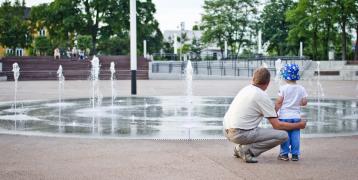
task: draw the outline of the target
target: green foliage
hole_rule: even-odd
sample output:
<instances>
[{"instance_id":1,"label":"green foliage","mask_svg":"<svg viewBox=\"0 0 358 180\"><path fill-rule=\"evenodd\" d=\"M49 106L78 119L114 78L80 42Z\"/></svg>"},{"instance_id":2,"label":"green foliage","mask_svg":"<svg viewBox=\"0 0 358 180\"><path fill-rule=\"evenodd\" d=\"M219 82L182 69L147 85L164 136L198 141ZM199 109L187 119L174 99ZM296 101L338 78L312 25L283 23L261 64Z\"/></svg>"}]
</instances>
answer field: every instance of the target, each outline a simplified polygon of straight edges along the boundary
<instances>
[{"instance_id":1,"label":"green foliage","mask_svg":"<svg viewBox=\"0 0 358 180\"><path fill-rule=\"evenodd\" d=\"M129 45L130 47L128 36L122 37L115 36L108 39L103 40L99 42L98 48L102 55L118 55L129 54Z\"/></svg>"},{"instance_id":2,"label":"green foliage","mask_svg":"<svg viewBox=\"0 0 358 180\"><path fill-rule=\"evenodd\" d=\"M125 45L120 47L120 51L115 50L107 45L119 40L111 37L116 36L121 37L121 44L129 43L129 0L55 0L48 5L40 5L34 8L32 15L33 22L32 27L33 31L44 26L48 29L52 43L58 46L73 46L76 34L80 37L82 35L91 37L91 54L97 54L97 47L101 44L101 53L118 52L122 52L128 54L129 50L129 46ZM157 21L154 17L155 7L151 0L144 2L137 1L137 28L138 52L142 54L143 44L143 40L147 40L147 51L150 53L157 52L161 47L163 38ZM86 48L88 42L86 37ZM110 49L103 49L105 47Z\"/></svg>"},{"instance_id":3,"label":"green foliage","mask_svg":"<svg viewBox=\"0 0 358 180\"><path fill-rule=\"evenodd\" d=\"M340 49L335 53L341 55L343 60L347 60L347 49L349 49L349 44L345 43L350 40L350 36L346 31L351 20L353 9L354 0L336 0L332 1L328 0L300 0L296 6L287 12L286 20L290 23L290 28L288 40L293 44L297 44L297 50L298 48L299 41L303 41L305 44L305 50L304 54L310 56L315 60L324 59L328 59L328 52L333 49L332 44Z\"/></svg>"},{"instance_id":4,"label":"green foliage","mask_svg":"<svg viewBox=\"0 0 358 180\"><path fill-rule=\"evenodd\" d=\"M358 1L356 1L352 7L353 10L352 11L353 16L352 19L350 26L355 29L356 33L355 35L356 37L355 41L355 45L354 60L358 60Z\"/></svg>"},{"instance_id":5,"label":"green foliage","mask_svg":"<svg viewBox=\"0 0 358 180\"><path fill-rule=\"evenodd\" d=\"M257 27L255 27L257 10L256 7L258 2L255 0L224 0L226 1L218 0L206 0L204 4L204 13L202 17L202 22L203 34L202 41L207 44L214 43L222 49L223 52L224 46L224 42L227 41L229 47L231 47L232 51L237 51L244 45L248 46L250 43L250 36L256 33Z\"/></svg>"},{"instance_id":6,"label":"green foliage","mask_svg":"<svg viewBox=\"0 0 358 180\"><path fill-rule=\"evenodd\" d=\"M357 0L332 0L333 4L336 11L334 18L339 25L341 32L341 42L342 46L341 50L342 54L342 60L346 60L347 58L347 43L348 35L346 31L347 28L351 22L352 19L350 18L353 16L355 9L354 9L356 1Z\"/></svg>"},{"instance_id":7,"label":"green foliage","mask_svg":"<svg viewBox=\"0 0 358 180\"><path fill-rule=\"evenodd\" d=\"M174 42L172 41L168 41L170 42L163 42L163 48L162 49L164 53L173 53L174 51L174 45L173 47Z\"/></svg>"},{"instance_id":8,"label":"green foliage","mask_svg":"<svg viewBox=\"0 0 358 180\"><path fill-rule=\"evenodd\" d=\"M195 54L196 58L200 58L201 51L203 47L200 41L201 40L199 40L195 38L192 40L192 42L190 46L190 51Z\"/></svg>"},{"instance_id":9,"label":"green foliage","mask_svg":"<svg viewBox=\"0 0 358 180\"><path fill-rule=\"evenodd\" d=\"M261 20L262 38L263 42L269 41L270 43L268 50L271 54L275 54L280 56L287 55L291 49L289 44L286 40L288 36L289 26L285 19L286 11L294 6L293 0L271 0L269 4L265 6L261 15L260 20Z\"/></svg>"},{"instance_id":10,"label":"green foliage","mask_svg":"<svg viewBox=\"0 0 358 180\"><path fill-rule=\"evenodd\" d=\"M181 52L182 54L186 54L189 53L191 48L189 44L184 44L181 48Z\"/></svg>"},{"instance_id":11,"label":"green foliage","mask_svg":"<svg viewBox=\"0 0 358 180\"><path fill-rule=\"evenodd\" d=\"M194 25L192 28L193 31L197 31L200 30L198 25Z\"/></svg>"},{"instance_id":12,"label":"green foliage","mask_svg":"<svg viewBox=\"0 0 358 180\"><path fill-rule=\"evenodd\" d=\"M86 50L91 48L92 37L87 35L79 35L77 38L78 44L78 48L82 50Z\"/></svg>"},{"instance_id":13,"label":"green foliage","mask_svg":"<svg viewBox=\"0 0 358 180\"><path fill-rule=\"evenodd\" d=\"M1 4L0 11L0 44L5 47L13 49L13 52L15 52L15 48L24 48L29 47L31 42L31 38L30 31L28 27L28 23L25 18L24 14L25 8L17 1L12 5L10 1L6 1Z\"/></svg>"},{"instance_id":14,"label":"green foliage","mask_svg":"<svg viewBox=\"0 0 358 180\"><path fill-rule=\"evenodd\" d=\"M46 37L40 36L36 38L35 39L34 47L35 53L36 55L38 50L39 55L44 56L42 55L47 55L51 54L52 48L52 46L50 40Z\"/></svg>"}]
</instances>

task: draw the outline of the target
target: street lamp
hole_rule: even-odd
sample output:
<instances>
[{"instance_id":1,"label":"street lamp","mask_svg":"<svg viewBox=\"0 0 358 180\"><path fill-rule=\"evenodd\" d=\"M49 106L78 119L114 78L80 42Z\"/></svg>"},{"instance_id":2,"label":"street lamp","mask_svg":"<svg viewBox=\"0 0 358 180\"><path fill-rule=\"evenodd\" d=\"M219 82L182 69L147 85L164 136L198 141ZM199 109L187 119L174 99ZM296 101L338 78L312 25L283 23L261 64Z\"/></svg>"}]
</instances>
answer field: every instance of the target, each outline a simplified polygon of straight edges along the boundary
<instances>
[{"instance_id":1,"label":"street lamp","mask_svg":"<svg viewBox=\"0 0 358 180\"><path fill-rule=\"evenodd\" d=\"M136 0L130 0L130 50L131 78L131 94L136 96L137 92L136 78L137 64L137 38L136 15L137 14L136 9ZM139 2L146 2L146 0L139 0Z\"/></svg>"},{"instance_id":2,"label":"street lamp","mask_svg":"<svg viewBox=\"0 0 358 180\"><path fill-rule=\"evenodd\" d=\"M131 73L131 93L132 95L136 95L137 94L136 87L136 80L137 62L137 45L136 40L137 42L136 31L136 0L130 0L130 55Z\"/></svg>"}]
</instances>

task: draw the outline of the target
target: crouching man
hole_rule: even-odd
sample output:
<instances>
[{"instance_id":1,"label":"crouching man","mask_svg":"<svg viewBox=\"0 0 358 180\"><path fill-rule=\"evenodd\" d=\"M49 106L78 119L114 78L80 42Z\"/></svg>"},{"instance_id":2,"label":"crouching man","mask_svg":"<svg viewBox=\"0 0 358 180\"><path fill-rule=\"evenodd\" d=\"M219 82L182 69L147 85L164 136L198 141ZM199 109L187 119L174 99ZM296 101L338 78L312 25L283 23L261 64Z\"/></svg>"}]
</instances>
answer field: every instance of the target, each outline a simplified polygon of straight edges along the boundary
<instances>
[{"instance_id":1,"label":"crouching man","mask_svg":"<svg viewBox=\"0 0 358 180\"><path fill-rule=\"evenodd\" d=\"M287 140L288 136L287 132L282 130L304 129L306 125L305 120L297 123L287 123L279 121L275 109L274 105L265 91L269 85L270 81L270 72L265 68L259 68L254 73L252 84L245 87L237 94L224 117L224 133L228 140L238 145L234 146L234 156L242 159L248 163L256 163L258 162L256 158L262 153L271 149ZM274 129L259 128L258 125L262 121L263 117L267 118Z\"/></svg>"}]
</instances>

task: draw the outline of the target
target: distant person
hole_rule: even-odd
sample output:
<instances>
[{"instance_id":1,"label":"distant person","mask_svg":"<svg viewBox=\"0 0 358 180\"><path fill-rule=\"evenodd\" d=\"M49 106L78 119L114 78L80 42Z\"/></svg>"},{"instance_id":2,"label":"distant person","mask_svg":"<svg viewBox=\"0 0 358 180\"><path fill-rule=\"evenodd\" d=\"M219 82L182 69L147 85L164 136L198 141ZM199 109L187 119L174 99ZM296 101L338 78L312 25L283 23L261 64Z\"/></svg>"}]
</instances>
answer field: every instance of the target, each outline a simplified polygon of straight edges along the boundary
<instances>
[{"instance_id":1,"label":"distant person","mask_svg":"<svg viewBox=\"0 0 358 180\"><path fill-rule=\"evenodd\" d=\"M69 48L68 47L66 52L67 58L71 58L71 49Z\"/></svg>"},{"instance_id":2,"label":"distant person","mask_svg":"<svg viewBox=\"0 0 358 180\"><path fill-rule=\"evenodd\" d=\"M59 48L55 48L54 53L54 59L60 59L60 55L61 57L60 52Z\"/></svg>"},{"instance_id":3,"label":"distant person","mask_svg":"<svg viewBox=\"0 0 358 180\"><path fill-rule=\"evenodd\" d=\"M287 140L288 136L287 132L282 130L304 129L306 125L305 121L293 123L282 122L278 120L276 111L273 103L265 91L269 85L270 81L270 72L265 68L259 68L254 73L252 83L241 90L234 99L225 115L223 124L225 129L224 133L228 140L238 145L234 146L234 156L242 159L247 163L256 163L258 162L256 158L262 153L271 149ZM273 129L257 127L262 120L266 117L272 125Z\"/></svg>"},{"instance_id":4,"label":"distant person","mask_svg":"<svg viewBox=\"0 0 358 180\"><path fill-rule=\"evenodd\" d=\"M296 64L286 64L282 71L282 75L285 80L286 84L279 89L278 97L275 104L275 110L278 111L279 119L280 122L295 123L300 122L301 120L300 106L304 106L307 105L307 93L304 87L295 82L300 79L299 72L299 66ZM292 154L291 161L298 161L300 153L300 129L295 129L293 130L288 130L288 140L281 144L280 153L277 159L288 161L290 152Z\"/></svg>"},{"instance_id":5,"label":"distant person","mask_svg":"<svg viewBox=\"0 0 358 180\"><path fill-rule=\"evenodd\" d=\"M80 49L79 52L79 58L80 60L84 60L85 56L85 55L84 51Z\"/></svg>"},{"instance_id":6,"label":"distant person","mask_svg":"<svg viewBox=\"0 0 358 180\"><path fill-rule=\"evenodd\" d=\"M76 59L78 51L77 53L77 51L76 47L73 47L72 50L72 57Z\"/></svg>"}]
</instances>

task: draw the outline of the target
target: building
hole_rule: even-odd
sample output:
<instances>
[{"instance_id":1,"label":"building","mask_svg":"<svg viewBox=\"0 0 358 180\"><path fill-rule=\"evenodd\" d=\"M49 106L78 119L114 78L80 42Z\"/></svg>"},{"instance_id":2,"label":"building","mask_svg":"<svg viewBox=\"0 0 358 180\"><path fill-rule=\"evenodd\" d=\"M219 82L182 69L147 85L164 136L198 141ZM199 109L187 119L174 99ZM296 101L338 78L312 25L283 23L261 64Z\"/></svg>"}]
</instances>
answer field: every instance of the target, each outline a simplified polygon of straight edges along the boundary
<instances>
[{"instance_id":1,"label":"building","mask_svg":"<svg viewBox=\"0 0 358 180\"><path fill-rule=\"evenodd\" d=\"M30 53L30 49L21 47L17 47L15 50L15 52L13 52L13 49L7 48L0 45L0 57L6 56L6 54L13 54L16 56L28 56L32 53ZM34 40L37 37L42 36L46 36L47 38L48 34L47 29L44 27L40 28L39 29L39 30L35 32L33 32L32 36ZM24 10L24 19L29 20L30 18L31 8L27 7Z\"/></svg>"}]
</instances>

